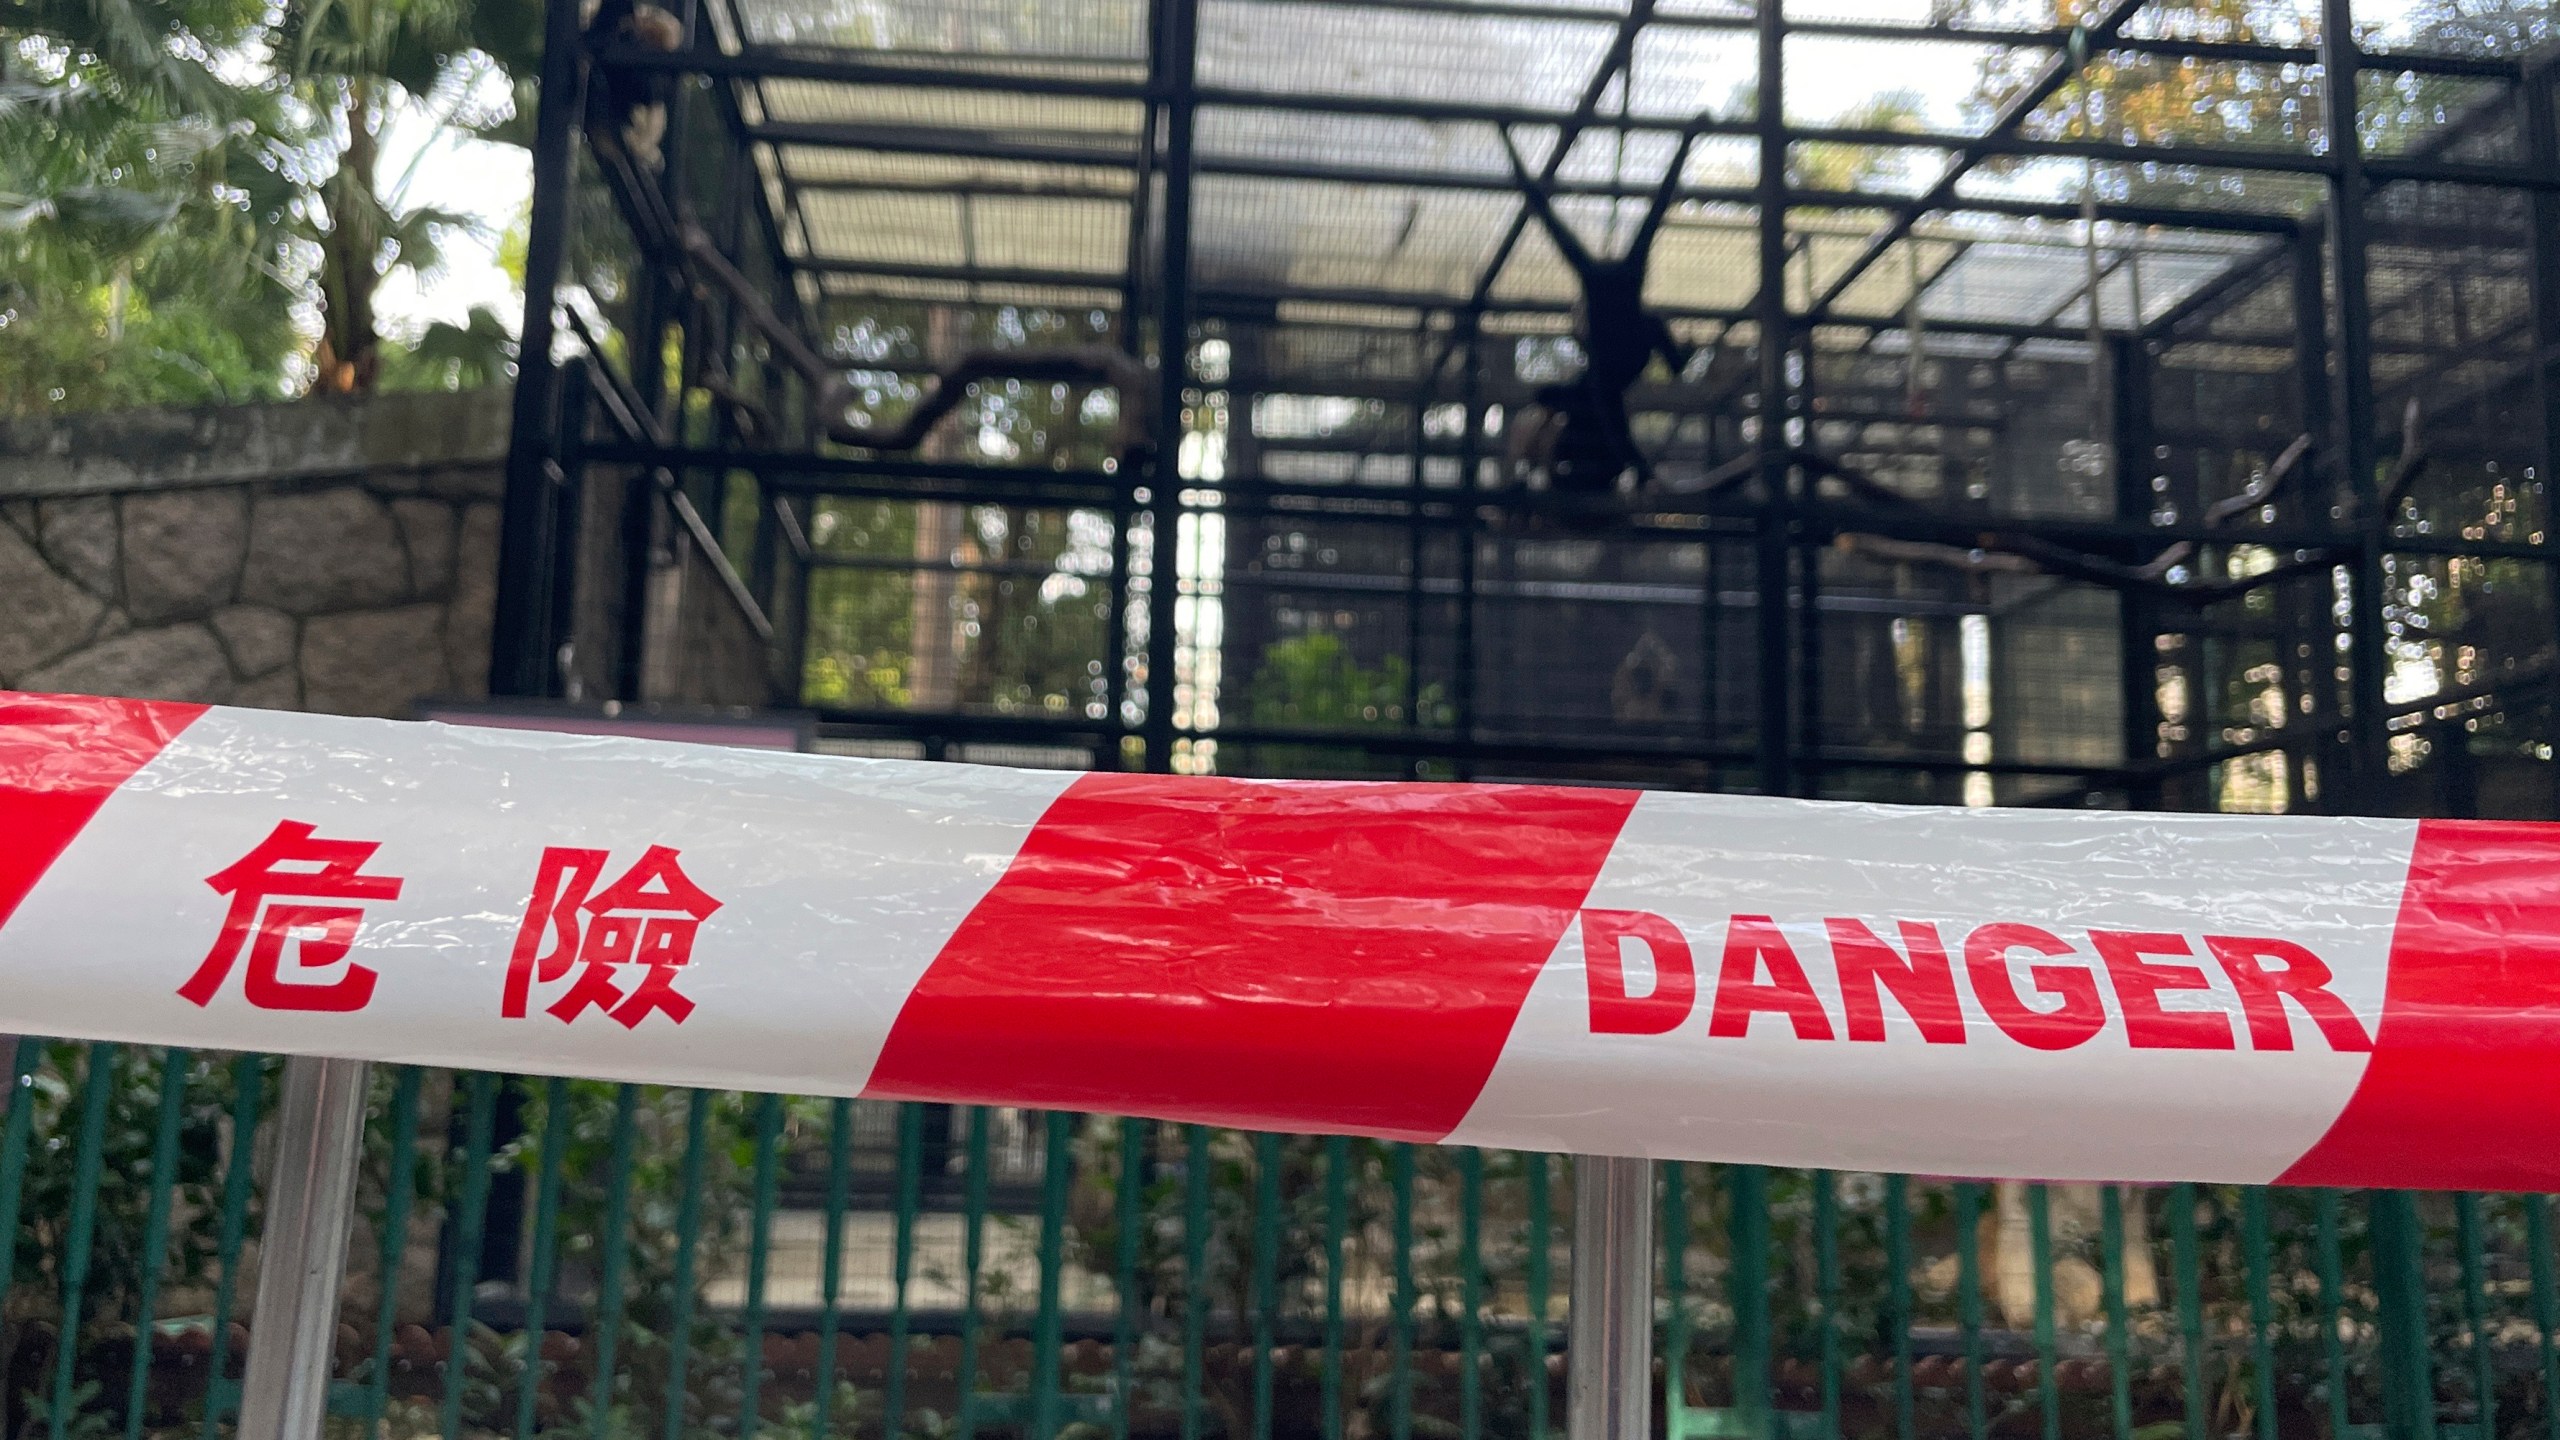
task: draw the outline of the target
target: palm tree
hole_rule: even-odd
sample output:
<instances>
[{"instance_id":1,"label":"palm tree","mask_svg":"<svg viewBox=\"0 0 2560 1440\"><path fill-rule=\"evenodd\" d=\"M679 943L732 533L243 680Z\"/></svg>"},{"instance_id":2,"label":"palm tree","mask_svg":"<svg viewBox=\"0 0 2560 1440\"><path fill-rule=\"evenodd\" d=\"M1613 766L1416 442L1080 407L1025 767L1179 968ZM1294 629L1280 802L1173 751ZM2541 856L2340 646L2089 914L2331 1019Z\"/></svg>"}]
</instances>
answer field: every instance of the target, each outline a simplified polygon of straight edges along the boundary
<instances>
[{"instance_id":1,"label":"palm tree","mask_svg":"<svg viewBox=\"0 0 2560 1440\"><path fill-rule=\"evenodd\" d=\"M481 4L465 0L287 0L274 36L274 56L293 93L324 128L331 155L301 207L306 236L316 248L322 331L313 356L313 391L320 393L369 392L380 378L383 344L374 313L374 296L393 269L432 270L438 262L438 232L475 224L469 216L405 202L410 174L386 178L380 165L383 131L405 106L423 110L437 126L455 123L456 110L479 76L495 64L522 78L532 72L531 0Z\"/></svg>"},{"instance_id":2,"label":"palm tree","mask_svg":"<svg viewBox=\"0 0 2560 1440\"><path fill-rule=\"evenodd\" d=\"M274 164L289 127L272 87L225 81L214 65L250 45L262 17L244 0L10 0L0 4L0 412L161 398L238 398L270 388L292 341L290 292L279 263L291 191Z\"/></svg>"}]
</instances>

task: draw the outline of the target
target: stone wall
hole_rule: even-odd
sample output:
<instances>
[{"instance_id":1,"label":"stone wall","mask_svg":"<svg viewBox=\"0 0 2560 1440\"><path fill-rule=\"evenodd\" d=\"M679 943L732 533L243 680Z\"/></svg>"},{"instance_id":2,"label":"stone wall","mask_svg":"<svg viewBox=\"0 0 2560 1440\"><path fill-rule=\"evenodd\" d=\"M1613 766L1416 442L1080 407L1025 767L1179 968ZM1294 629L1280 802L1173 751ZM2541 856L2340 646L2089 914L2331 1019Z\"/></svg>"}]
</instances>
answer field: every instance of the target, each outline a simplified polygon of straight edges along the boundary
<instances>
[{"instance_id":1,"label":"stone wall","mask_svg":"<svg viewBox=\"0 0 2560 1440\"><path fill-rule=\"evenodd\" d=\"M0 688L191 700L351 714L404 716L419 698L485 693L508 405L504 390L175 411L116 412L0 426Z\"/></svg>"}]
</instances>

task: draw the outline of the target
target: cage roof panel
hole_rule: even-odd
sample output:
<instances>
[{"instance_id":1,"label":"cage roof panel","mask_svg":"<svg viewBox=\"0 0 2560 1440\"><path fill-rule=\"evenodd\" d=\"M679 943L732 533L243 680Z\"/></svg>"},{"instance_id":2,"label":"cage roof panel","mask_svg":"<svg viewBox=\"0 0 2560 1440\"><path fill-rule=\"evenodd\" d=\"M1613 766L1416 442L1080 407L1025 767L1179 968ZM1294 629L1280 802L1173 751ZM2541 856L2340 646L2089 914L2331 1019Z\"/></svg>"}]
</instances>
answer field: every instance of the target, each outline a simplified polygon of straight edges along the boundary
<instances>
[{"instance_id":1,"label":"cage roof panel","mask_svg":"<svg viewBox=\"0 0 2560 1440\"><path fill-rule=\"evenodd\" d=\"M989 149L1012 142L1035 145L1072 139L1134 147L1143 122L1143 106L1133 101L916 85L864 85L779 78L762 84L767 121L782 126L835 126L914 138L931 138L936 131L953 140L972 140Z\"/></svg>"},{"instance_id":2,"label":"cage roof panel","mask_svg":"<svg viewBox=\"0 0 2560 1440\"><path fill-rule=\"evenodd\" d=\"M745 30L750 43L816 45L840 48L992 56L1143 60L1147 49L1145 0L1044 0L1032 5L1010 0L739 0Z\"/></svg>"},{"instance_id":3,"label":"cage roof panel","mask_svg":"<svg viewBox=\"0 0 2560 1440\"><path fill-rule=\"evenodd\" d=\"M1307 291L1323 294L1405 295L1443 301L1465 300L1498 243L1515 202L1488 194L1381 185L1347 185L1206 175L1196 183L1194 203L1201 232L1194 244L1195 279L1204 288L1227 287L1268 294Z\"/></svg>"},{"instance_id":4,"label":"cage roof panel","mask_svg":"<svg viewBox=\"0 0 2560 1440\"><path fill-rule=\"evenodd\" d=\"M1630 0L1199 0L1191 255L1206 314L1275 315L1280 301L1438 312L1484 296L1489 327L1551 332L1576 296L1570 271L1516 196L1501 125L1534 171L1556 166L1557 210L1593 251L1620 251L1672 156L1680 123L1703 118L1650 270L1648 300L1676 314L1716 317L1747 311L1758 282L1755 35L1742 0L1656 0L1650 21L1628 34ZM1164 219L1166 127L1149 130L1155 45L1146 0L735 0L740 22L720 40L797 62L734 87L768 192L791 214L782 227L835 294L848 285L1062 287L1115 295ZM1910 309L1916 260L1925 322L2072 329L2087 318L2087 264L2067 209L2093 181L2109 204L2196 212L2198 231L2158 224L2137 241L2110 234L2097 304L2109 327L2152 322L2283 241L2269 226L2317 216L2323 177L2162 160L2141 165L2039 154L1965 156L1951 138L1983 131L2002 98L2059 56L2059 28L2098 11L2094 0L1912 0L1775 0L1802 26L1787 38L1790 122L1840 131L1795 136L1788 150L1791 297L1799 308L1847 280L1823 317L1869 326L1895 323ZM2189 60L2117 47L2099 61L2134 81L2194 73L2250 114L2214 137L2244 149L2301 149L2318 125L2305 77L2274 58ZM2318 0L2276 0L2237 31L2209 12L2145 6L2122 31L2130 42L2301 44L2317 38ZM2445 244L2435 190L2403 184L2376 193L2375 304L2396 303L2394 227L2411 227L2411 249ZM1978 79L1911 98L1846 78L1952 66ZM2505 320L2516 302L2487 290L2463 303L2421 304L2438 329ZM1898 238L1902 203L1927 192L1953 167L1955 211L1935 210ZM2054 130L2080 93L2066 86L2025 127ZM1620 45L1632 56L1625 80L1594 88L1594 73ZM2218 215L2246 213L2259 233L2204 239ZM1914 131L1934 144L1873 144L1880 130ZM1877 196L1873 208L1837 209L1848 191ZM2277 116L2266 96L2307 102Z\"/></svg>"},{"instance_id":5,"label":"cage roof panel","mask_svg":"<svg viewBox=\"0 0 2560 1440\"><path fill-rule=\"evenodd\" d=\"M778 148L785 175L798 186L931 190L978 193L1015 193L1038 196L1128 196L1134 192L1134 172L1123 168L948 156L832 147L793 145Z\"/></svg>"},{"instance_id":6,"label":"cage roof panel","mask_svg":"<svg viewBox=\"0 0 2560 1440\"><path fill-rule=\"evenodd\" d=\"M1573 106L1618 30L1612 15L1596 11L1591 19L1530 19L1478 15L1454 9L1448 14L1273 0L1205 0L1200 9L1197 69L1200 84L1252 92L1379 97L1405 101L1475 102L1495 98L1508 105L1562 112Z\"/></svg>"}]
</instances>

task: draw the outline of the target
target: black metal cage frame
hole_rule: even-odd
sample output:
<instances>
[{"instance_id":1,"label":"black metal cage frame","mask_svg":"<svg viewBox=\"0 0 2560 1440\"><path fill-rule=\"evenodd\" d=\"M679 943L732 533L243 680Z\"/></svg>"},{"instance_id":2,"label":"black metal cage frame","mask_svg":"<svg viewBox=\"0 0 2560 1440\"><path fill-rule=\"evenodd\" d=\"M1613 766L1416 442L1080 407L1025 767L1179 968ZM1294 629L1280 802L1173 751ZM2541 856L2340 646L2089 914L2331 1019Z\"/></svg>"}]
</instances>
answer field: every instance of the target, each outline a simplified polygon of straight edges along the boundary
<instances>
[{"instance_id":1,"label":"black metal cage frame","mask_svg":"<svg viewBox=\"0 0 2560 1440\"><path fill-rule=\"evenodd\" d=\"M828 10L764 0L682 0L685 44L669 53L585 33L575 0L550 0L492 689L503 694L812 705L839 747L1129 768L1580 780L1897 800L2406 813L2546 813L2560 589L2548 521L2560 444L2560 124L2546 14L2492 36L2389 48L2344 0L2313 0L2283 44L2163 0L2101 0L2058 23L1884 22L1702 0L1141 0L1009 10L978 0ZM1500 449L1563 325L1562 272L1493 158L1497 125L1543 142L1560 203L1593 222L1651 191L1684 115L1638 85L1630 58L1672 45L1720 55L1736 98L1701 128L1722 157L1682 180L1658 310L1713 358L1631 397L1659 475L1595 512L1523 482ZM1153 444L1098 463L1088 447L999 460L946 443L890 454L822 442L807 391L730 294L685 265L687 223L846 368L917 374L933 359L861 354L866 314L1075 314L1149 367ZM934 602L970 576L1030 584L1059 569L914 543L891 555L830 548L826 507L846 503L1099 517L1091 695L1065 707L911 689L904 704L810 695L812 585L866 566ZM2003 74L1965 125L1791 117L1788 95L1822 86L1819 45L1977 46ZM2118 75L2272 76L2311 118L2279 135L2098 124L2096 66ZM1272 645L1329 632L1383 705L1244 705ZM613 142L614 95L668 106L661 162ZM1379 80L1315 72L1360 43L1414 47ZM1119 46L1048 45L1082 13ZM1844 189L1816 159L1856 158Z\"/></svg>"}]
</instances>

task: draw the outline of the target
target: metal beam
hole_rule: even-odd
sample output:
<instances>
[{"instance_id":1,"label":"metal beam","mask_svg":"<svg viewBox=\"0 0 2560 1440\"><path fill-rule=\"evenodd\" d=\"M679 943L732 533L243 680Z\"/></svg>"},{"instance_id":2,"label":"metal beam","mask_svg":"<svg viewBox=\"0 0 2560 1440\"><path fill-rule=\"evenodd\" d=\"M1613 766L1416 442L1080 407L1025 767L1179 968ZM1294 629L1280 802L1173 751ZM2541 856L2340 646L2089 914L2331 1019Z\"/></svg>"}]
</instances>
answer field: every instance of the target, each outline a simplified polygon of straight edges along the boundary
<instances>
[{"instance_id":1,"label":"metal beam","mask_svg":"<svg viewBox=\"0 0 2560 1440\"><path fill-rule=\"evenodd\" d=\"M1807 320L1819 320L1865 271L1908 234L1923 214L1946 207L1962 177L1989 156L1968 145L1954 158L1926 192L1902 206L1884 232L1873 238L1809 308ZM2069 53L2055 54L2035 79L2001 106L1978 144L2009 134L2068 81L2077 68ZM2146 0L2109 0L2106 8L2087 29L2092 50L2109 43Z\"/></svg>"},{"instance_id":2,"label":"metal beam","mask_svg":"<svg viewBox=\"0 0 2560 1440\"><path fill-rule=\"evenodd\" d=\"M553 531L565 522L559 512L562 475L552 452L563 423L557 412L557 371L551 360L557 281L566 261L573 143L584 106L578 0L547 0L540 96L532 158L533 190L528 219L524 312L521 320L500 536L488 690L497 696L542 696L556 692L555 650L564 616L551 613Z\"/></svg>"},{"instance_id":3,"label":"metal beam","mask_svg":"<svg viewBox=\"0 0 2560 1440\"><path fill-rule=\"evenodd\" d=\"M2032 139L1996 130L1980 135L1864 127L1822 126L1793 128L1790 137L1798 141L1889 148L1923 148L1955 151L1967 166L1982 159L2014 156L2076 158L2125 163L2223 168L2247 171L2330 176L2340 171L2339 155L2252 147L2151 145L2111 141ZM2540 173L2530 166L2451 161L2415 156L2361 161L2360 173L2374 182L2421 181L2531 188L2560 188L2560 178ZM1964 209L1962 200L1948 199L1925 209Z\"/></svg>"},{"instance_id":4,"label":"metal beam","mask_svg":"<svg viewBox=\"0 0 2560 1440\"><path fill-rule=\"evenodd\" d=\"M2353 126L2332 126L2326 234L2333 330L2330 367L2335 395L2332 483L2365 537L2356 550L2351 584L2349 631L2348 785L2323 788L2345 796L2349 813L2386 814L2389 787L2384 719L2386 666L2382 555L2375 509L2378 486L2367 257L2369 191L2361 138ZM2353 0L2323 0L2323 95L2329 115L2356 114L2361 57L2353 36ZM2433 1402L2418 1396L2407 1402L2431 1413Z\"/></svg>"},{"instance_id":5,"label":"metal beam","mask_svg":"<svg viewBox=\"0 0 2560 1440\"><path fill-rule=\"evenodd\" d=\"M1399 165L1281 160L1255 156L1207 154L1197 160L1199 175L1501 194L1514 193L1508 178L1492 174L1426 170ZM907 193L1130 201L1137 193L1123 167L1129 158L1116 154L1091 161L1096 177L1082 183L994 177L955 182L903 176L795 179L797 189L814 193ZM2231 211L2102 201L2097 209L2101 221L2216 233L2292 235L2302 227L2301 219L2285 211ZM2078 203L1999 197L1969 197L1949 205L1946 215L1975 214L2038 221L2077 222L2086 212ZM1869 211L1892 208L1893 200L1871 193L1789 189L1789 208L1837 211ZM1648 200L1655 187L1626 181L1558 179L1552 186L1554 195L1619 200ZM1759 199L1757 186L1682 186L1674 192L1675 201L1688 204L1750 205ZM939 146L931 150L883 145L835 147L879 150L884 153L936 153L1006 162L1042 163L1029 157L988 154L973 148Z\"/></svg>"},{"instance_id":6,"label":"metal beam","mask_svg":"<svg viewBox=\"0 0 2560 1440\"><path fill-rule=\"evenodd\" d=\"M1155 78L1164 89L1164 207L1157 318L1158 394L1155 401L1155 452L1149 476L1151 535L1145 750L1148 771L1172 771L1178 662L1181 456L1191 308L1190 282L1194 127L1197 109L1196 80L1198 0L1157 0L1161 28Z\"/></svg>"},{"instance_id":7,"label":"metal beam","mask_svg":"<svg viewBox=\"0 0 2560 1440\"><path fill-rule=\"evenodd\" d=\"M1756 758L1760 793L1780 796L1794 793L1794 640L1789 611L1793 562L1791 397L1790 360L1796 332L1785 293L1789 255L1785 185L1788 127L1784 118L1785 22L1781 5L1762 3L1757 26L1759 81L1756 124L1759 137L1758 291L1753 310L1757 348L1757 528L1755 536L1755 584L1758 597Z\"/></svg>"}]
</instances>

